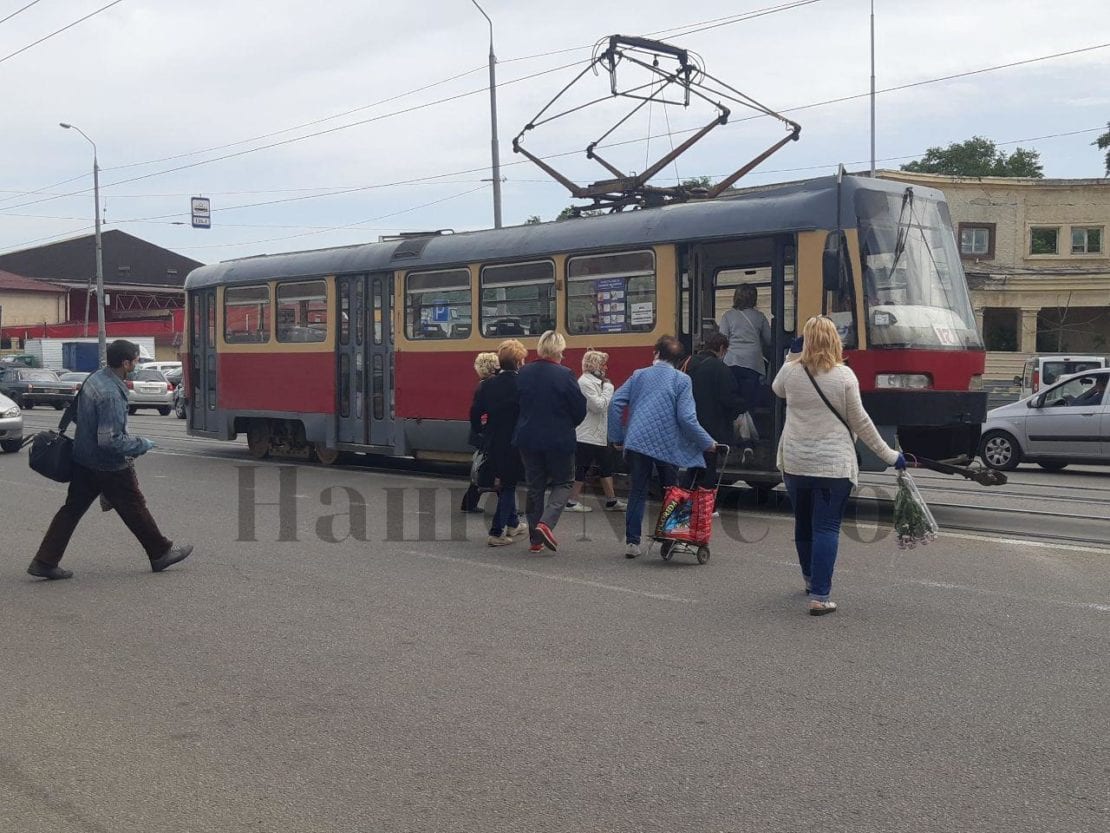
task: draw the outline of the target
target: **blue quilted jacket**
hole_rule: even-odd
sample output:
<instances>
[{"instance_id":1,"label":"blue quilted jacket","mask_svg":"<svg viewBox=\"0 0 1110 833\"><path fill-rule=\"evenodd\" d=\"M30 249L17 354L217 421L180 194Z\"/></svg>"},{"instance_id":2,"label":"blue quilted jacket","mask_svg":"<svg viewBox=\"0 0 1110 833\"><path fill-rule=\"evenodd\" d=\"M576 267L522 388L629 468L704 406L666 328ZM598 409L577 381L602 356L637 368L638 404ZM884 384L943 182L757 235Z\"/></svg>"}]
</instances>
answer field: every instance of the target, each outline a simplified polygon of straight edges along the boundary
<instances>
[{"instance_id":1,"label":"blue quilted jacket","mask_svg":"<svg viewBox=\"0 0 1110 833\"><path fill-rule=\"evenodd\" d=\"M665 362L656 362L650 367L637 370L615 393L610 405L608 419L609 440L629 449L680 467L691 468L705 466L703 452L712 446L714 441L698 422L690 377Z\"/></svg>"}]
</instances>

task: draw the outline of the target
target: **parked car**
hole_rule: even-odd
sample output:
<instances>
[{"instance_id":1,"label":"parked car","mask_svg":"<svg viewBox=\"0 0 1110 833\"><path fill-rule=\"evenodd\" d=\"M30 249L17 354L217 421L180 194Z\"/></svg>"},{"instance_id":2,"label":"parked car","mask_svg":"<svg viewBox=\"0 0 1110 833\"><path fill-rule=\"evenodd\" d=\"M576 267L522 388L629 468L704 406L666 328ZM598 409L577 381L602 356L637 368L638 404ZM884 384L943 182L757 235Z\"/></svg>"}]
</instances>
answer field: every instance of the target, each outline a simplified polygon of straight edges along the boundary
<instances>
[{"instance_id":1,"label":"parked car","mask_svg":"<svg viewBox=\"0 0 1110 833\"><path fill-rule=\"evenodd\" d=\"M1022 375L1014 377L1014 383L1021 388L1021 397L1024 398L1040 392L1044 388L1053 384L1063 377L1108 366L1104 356L1088 355L1045 354L1033 356L1026 360Z\"/></svg>"},{"instance_id":2,"label":"parked car","mask_svg":"<svg viewBox=\"0 0 1110 833\"><path fill-rule=\"evenodd\" d=\"M62 371L59 376L59 381L73 385L75 394L79 391L85 380L90 374L89 372L77 371Z\"/></svg>"},{"instance_id":3,"label":"parked car","mask_svg":"<svg viewBox=\"0 0 1110 833\"><path fill-rule=\"evenodd\" d=\"M178 418L183 420L187 418L185 387L179 384L175 386L173 394L173 407L174 413Z\"/></svg>"},{"instance_id":4,"label":"parked car","mask_svg":"<svg viewBox=\"0 0 1110 833\"><path fill-rule=\"evenodd\" d=\"M19 406L12 399L0 394L0 449L8 453L18 452L22 446L23 432L23 417Z\"/></svg>"},{"instance_id":5,"label":"parked car","mask_svg":"<svg viewBox=\"0 0 1110 833\"><path fill-rule=\"evenodd\" d=\"M166 374L170 371L175 370L181 370L182 366L182 362L178 361L159 361L155 360L142 363L136 369L151 370L156 370Z\"/></svg>"},{"instance_id":6,"label":"parked car","mask_svg":"<svg viewBox=\"0 0 1110 833\"><path fill-rule=\"evenodd\" d=\"M1050 471L1060 470L1073 463L1110 464L1110 396L1105 392L1110 379L1110 368L1071 375L1033 396L988 412L979 449L980 456L988 467L1010 471L1022 462L1033 462Z\"/></svg>"},{"instance_id":7,"label":"parked car","mask_svg":"<svg viewBox=\"0 0 1110 833\"><path fill-rule=\"evenodd\" d=\"M135 414L139 408L156 408L161 415L168 415L172 409L174 388L166 379L162 372L144 367L130 372L125 381L128 391L128 414Z\"/></svg>"},{"instance_id":8,"label":"parked car","mask_svg":"<svg viewBox=\"0 0 1110 833\"><path fill-rule=\"evenodd\" d=\"M181 386L183 375L183 366L179 363L177 363L177 367L167 369L162 371L167 381L176 388Z\"/></svg>"},{"instance_id":9,"label":"parked car","mask_svg":"<svg viewBox=\"0 0 1110 833\"><path fill-rule=\"evenodd\" d=\"M61 382L54 371L44 369L10 368L0 369L0 392L13 400L21 409L31 409L37 404L50 404L60 411L75 397L77 389L72 382Z\"/></svg>"}]
</instances>

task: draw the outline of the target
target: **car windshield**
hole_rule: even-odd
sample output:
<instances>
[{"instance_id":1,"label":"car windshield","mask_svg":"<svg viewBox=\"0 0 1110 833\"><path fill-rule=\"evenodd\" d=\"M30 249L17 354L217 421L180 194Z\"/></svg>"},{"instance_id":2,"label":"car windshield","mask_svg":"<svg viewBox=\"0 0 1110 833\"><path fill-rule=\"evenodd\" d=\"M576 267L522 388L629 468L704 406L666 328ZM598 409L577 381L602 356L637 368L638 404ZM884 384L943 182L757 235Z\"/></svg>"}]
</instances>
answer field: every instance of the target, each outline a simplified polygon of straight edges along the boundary
<instances>
[{"instance_id":1,"label":"car windshield","mask_svg":"<svg viewBox=\"0 0 1110 833\"><path fill-rule=\"evenodd\" d=\"M49 382L58 381L58 376L50 370L29 370L29 371L20 371L19 378L24 381L44 381Z\"/></svg>"},{"instance_id":2,"label":"car windshield","mask_svg":"<svg viewBox=\"0 0 1110 833\"><path fill-rule=\"evenodd\" d=\"M136 381L153 382L165 382L165 378L160 371L148 369L141 369L133 372L131 376L132 380Z\"/></svg>"},{"instance_id":3,"label":"car windshield","mask_svg":"<svg viewBox=\"0 0 1110 833\"><path fill-rule=\"evenodd\" d=\"M916 196L912 188L906 188L902 196L865 190L856 194L856 202L864 271L864 287L867 303L867 327L871 347L946 349L952 350L983 349L978 332L947 206L943 203Z\"/></svg>"}]
</instances>

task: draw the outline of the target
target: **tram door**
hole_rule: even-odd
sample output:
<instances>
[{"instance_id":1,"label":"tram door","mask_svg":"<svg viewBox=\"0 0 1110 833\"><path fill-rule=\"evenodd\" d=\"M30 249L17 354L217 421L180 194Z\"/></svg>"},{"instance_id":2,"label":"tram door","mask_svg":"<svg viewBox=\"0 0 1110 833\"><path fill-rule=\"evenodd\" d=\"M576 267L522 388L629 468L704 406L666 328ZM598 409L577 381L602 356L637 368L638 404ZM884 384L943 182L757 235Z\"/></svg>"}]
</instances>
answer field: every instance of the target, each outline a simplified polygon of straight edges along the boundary
<instances>
[{"instance_id":1,"label":"tram door","mask_svg":"<svg viewBox=\"0 0 1110 833\"><path fill-rule=\"evenodd\" d=\"M681 327L688 349L696 350L706 336L719 331L720 318L732 307L736 289L742 284L753 285L757 294L756 307L769 319L772 342L770 349L765 351L765 380L752 413L761 439L776 439L781 429L783 413L781 400L771 395L769 386L783 361L796 327L795 258L795 241L791 234L694 245L690 248L685 259L686 268L682 276Z\"/></svg>"},{"instance_id":2,"label":"tram door","mask_svg":"<svg viewBox=\"0 0 1110 833\"><path fill-rule=\"evenodd\" d=\"M216 310L216 289L208 289L191 293L191 317L189 337L190 361L189 428L200 431L216 431L215 414L217 402Z\"/></svg>"},{"instance_id":3,"label":"tram door","mask_svg":"<svg viewBox=\"0 0 1110 833\"><path fill-rule=\"evenodd\" d=\"M392 335L390 329L390 274L343 276L337 279L338 312L337 319L337 438L339 443L388 446L392 444L392 375L391 361Z\"/></svg>"}]
</instances>

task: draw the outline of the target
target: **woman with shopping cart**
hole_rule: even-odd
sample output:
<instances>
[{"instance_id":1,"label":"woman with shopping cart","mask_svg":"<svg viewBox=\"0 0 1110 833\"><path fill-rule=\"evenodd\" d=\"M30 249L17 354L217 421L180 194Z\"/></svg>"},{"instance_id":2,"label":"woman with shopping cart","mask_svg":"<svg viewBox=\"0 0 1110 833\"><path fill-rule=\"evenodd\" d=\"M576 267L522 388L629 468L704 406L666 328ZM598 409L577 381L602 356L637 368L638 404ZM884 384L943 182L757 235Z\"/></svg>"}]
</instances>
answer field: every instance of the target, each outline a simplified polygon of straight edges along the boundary
<instances>
[{"instance_id":1,"label":"woman with shopping cart","mask_svg":"<svg viewBox=\"0 0 1110 833\"><path fill-rule=\"evenodd\" d=\"M609 406L608 423L609 440L619 447L623 446L630 477L630 484L626 514L626 558L642 556L641 531L649 484L653 471L657 471L663 489L677 484L677 468L701 468L705 466L704 452L716 451L717 443L698 422L690 377L677 369L676 364L684 355L680 341L671 336L663 336L655 344L652 366L638 370L616 391Z\"/></svg>"},{"instance_id":2,"label":"woman with shopping cart","mask_svg":"<svg viewBox=\"0 0 1110 833\"><path fill-rule=\"evenodd\" d=\"M881 460L902 470L907 465L902 454L886 444L863 407L857 377L843 362L842 343L835 324L824 315L810 318L772 384L773 392L786 401L786 419L778 450L778 463L794 510L795 520L794 540L808 598L808 613L815 616L836 612L837 606L830 598L832 575L837 555L840 528L846 504L859 473L855 443L857 435Z\"/></svg>"}]
</instances>

